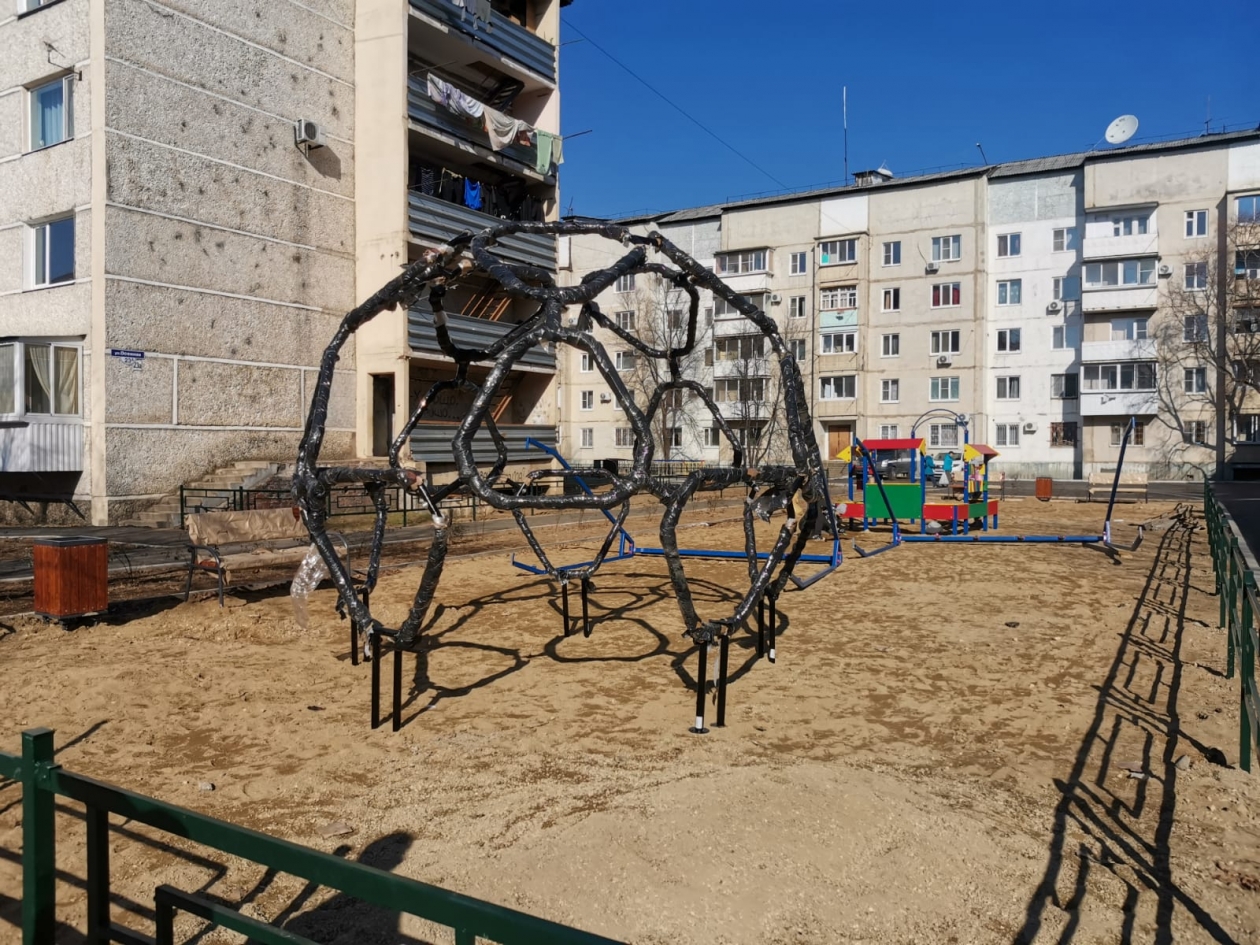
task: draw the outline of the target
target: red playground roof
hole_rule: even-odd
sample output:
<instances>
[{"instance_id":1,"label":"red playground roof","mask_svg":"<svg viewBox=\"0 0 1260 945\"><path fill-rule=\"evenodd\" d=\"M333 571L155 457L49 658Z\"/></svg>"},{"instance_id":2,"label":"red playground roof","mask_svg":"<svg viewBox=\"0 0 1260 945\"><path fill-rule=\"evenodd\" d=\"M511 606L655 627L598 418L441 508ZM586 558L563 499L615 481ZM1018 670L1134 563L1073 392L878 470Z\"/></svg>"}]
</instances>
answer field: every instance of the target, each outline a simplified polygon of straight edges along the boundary
<instances>
[{"instance_id":1,"label":"red playground roof","mask_svg":"<svg viewBox=\"0 0 1260 945\"><path fill-rule=\"evenodd\" d=\"M861 441L863 446L868 450L917 450L921 448L924 442L923 438L900 438L898 439L865 439Z\"/></svg>"},{"instance_id":2,"label":"red playground roof","mask_svg":"<svg viewBox=\"0 0 1260 945\"><path fill-rule=\"evenodd\" d=\"M995 449L986 445L973 443L968 445L983 457L991 458L1000 455Z\"/></svg>"}]
</instances>

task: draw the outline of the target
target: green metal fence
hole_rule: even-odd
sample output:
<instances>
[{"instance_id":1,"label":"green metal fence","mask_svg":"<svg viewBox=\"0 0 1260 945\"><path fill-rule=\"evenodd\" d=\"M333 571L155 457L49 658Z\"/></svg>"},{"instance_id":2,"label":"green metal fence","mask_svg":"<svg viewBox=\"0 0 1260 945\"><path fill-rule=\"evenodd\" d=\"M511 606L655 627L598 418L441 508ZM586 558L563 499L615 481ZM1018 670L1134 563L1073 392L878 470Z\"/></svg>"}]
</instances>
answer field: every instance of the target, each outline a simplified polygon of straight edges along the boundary
<instances>
[{"instance_id":1,"label":"green metal fence","mask_svg":"<svg viewBox=\"0 0 1260 945\"><path fill-rule=\"evenodd\" d=\"M262 943L305 945L310 941L285 930L258 922L218 902L163 885L155 889L156 940L110 920L109 817L117 816L346 894L391 911L413 915L454 930L456 945L473 945L479 939L507 945L617 945L614 941L302 846L63 770L54 760L53 731L34 728L23 733L21 756L0 752L0 776L22 784L23 890L21 913L23 945L53 945L56 926L55 897L55 803L58 796L82 803L86 809L87 944L173 945L173 921L176 910L196 915L211 923L246 934Z\"/></svg>"},{"instance_id":2,"label":"green metal fence","mask_svg":"<svg viewBox=\"0 0 1260 945\"><path fill-rule=\"evenodd\" d=\"M1256 623L1260 618L1260 599L1255 572L1251 567L1232 519L1217 499L1209 482L1204 483L1204 508L1220 606L1219 625L1227 630L1227 678L1239 678L1240 745L1239 750L1240 767L1250 772L1253 747L1260 744L1260 695L1256 682L1256 656L1260 646Z\"/></svg>"}]
</instances>

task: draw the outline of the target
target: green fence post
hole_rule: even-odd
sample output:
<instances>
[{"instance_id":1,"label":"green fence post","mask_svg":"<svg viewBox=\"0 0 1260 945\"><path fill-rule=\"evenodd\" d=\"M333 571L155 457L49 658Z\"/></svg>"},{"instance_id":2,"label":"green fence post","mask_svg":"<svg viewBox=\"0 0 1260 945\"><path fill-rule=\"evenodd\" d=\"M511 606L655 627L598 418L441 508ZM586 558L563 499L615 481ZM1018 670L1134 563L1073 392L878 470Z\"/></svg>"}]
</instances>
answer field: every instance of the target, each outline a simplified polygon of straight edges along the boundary
<instances>
[{"instance_id":1,"label":"green fence post","mask_svg":"<svg viewBox=\"0 0 1260 945\"><path fill-rule=\"evenodd\" d=\"M55 793L40 785L41 777L52 764L54 756L54 732L45 728L35 728L22 732L22 754L21 777L23 788L22 806L23 848L22 860L23 870L22 920L23 945L53 945L55 928Z\"/></svg>"},{"instance_id":2,"label":"green fence post","mask_svg":"<svg viewBox=\"0 0 1260 945\"><path fill-rule=\"evenodd\" d=\"M86 874L87 896L87 945L110 945L110 913L109 818L108 811L94 806L88 806L86 810L86 853L87 869Z\"/></svg>"},{"instance_id":3,"label":"green fence post","mask_svg":"<svg viewBox=\"0 0 1260 945\"><path fill-rule=\"evenodd\" d=\"M1235 653L1235 597L1238 580L1238 571L1237 556L1232 535L1229 544L1225 590L1222 596L1222 625L1227 631L1227 663L1226 674L1227 678L1234 678L1236 658Z\"/></svg>"},{"instance_id":4,"label":"green fence post","mask_svg":"<svg viewBox=\"0 0 1260 945\"><path fill-rule=\"evenodd\" d=\"M1241 630L1239 644L1242 669L1240 676L1240 740L1239 763L1243 771L1251 772L1252 739L1251 720L1248 703L1254 677L1254 654L1252 650L1252 629L1255 622L1255 614L1251 603L1257 588L1255 574L1248 569L1243 575L1242 610Z\"/></svg>"}]
</instances>

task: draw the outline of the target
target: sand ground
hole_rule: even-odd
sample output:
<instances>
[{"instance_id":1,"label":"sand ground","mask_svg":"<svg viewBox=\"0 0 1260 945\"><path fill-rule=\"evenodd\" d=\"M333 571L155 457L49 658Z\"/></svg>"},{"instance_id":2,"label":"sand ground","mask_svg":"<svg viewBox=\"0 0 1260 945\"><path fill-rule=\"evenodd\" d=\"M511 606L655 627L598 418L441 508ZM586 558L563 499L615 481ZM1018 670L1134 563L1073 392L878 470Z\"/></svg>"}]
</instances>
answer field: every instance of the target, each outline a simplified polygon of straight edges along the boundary
<instances>
[{"instance_id":1,"label":"sand ground","mask_svg":"<svg viewBox=\"0 0 1260 945\"><path fill-rule=\"evenodd\" d=\"M25 618L0 622L0 744L13 751L25 726L56 727L64 766L201 811L611 937L642 943L1260 942L1260 775L1237 771L1237 681L1224 679L1225 648L1201 521L1157 503L1122 508L1125 525L1164 516L1139 550L1116 561L1080 547L906 546L864 561L849 553L841 570L808 590L783 596L778 664L757 661L750 636L736 640L727 728L690 736L696 666L660 558L612 564L595 579L593 636L562 638L555 588L509 566L524 541L505 534L501 550L450 562L424 653L406 661L404 729L368 731L368 667L351 667L329 589L312 598L313 626L299 630L283 592L155 606L118 621L67 632ZM117 918L145 931L157 882L204 890L321 943L447 941L433 930L214 853L123 826L112 843ZM18 940L20 791L0 784L0 942ZM82 818L67 804L59 837L61 941L79 942L84 924ZM1004 533L1096 530L1099 506L1007 502ZM746 579L742 564L689 561L702 614L721 615ZM388 624L399 621L420 577L412 567L387 574L373 603ZM686 532L691 545L735 547L736 526L720 523ZM594 532L572 527L550 538L580 556ZM352 834L325 838L330 822L345 822ZM218 930L191 941L239 941Z\"/></svg>"}]
</instances>

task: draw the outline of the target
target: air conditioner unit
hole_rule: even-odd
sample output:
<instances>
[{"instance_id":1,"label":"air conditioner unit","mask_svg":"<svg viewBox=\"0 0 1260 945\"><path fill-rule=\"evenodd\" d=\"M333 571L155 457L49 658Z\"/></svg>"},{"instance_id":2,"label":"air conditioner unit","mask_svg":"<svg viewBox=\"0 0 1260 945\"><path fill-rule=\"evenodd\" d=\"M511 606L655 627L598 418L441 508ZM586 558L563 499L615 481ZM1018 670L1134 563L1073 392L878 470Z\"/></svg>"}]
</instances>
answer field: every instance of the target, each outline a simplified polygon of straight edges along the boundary
<instances>
[{"instance_id":1,"label":"air conditioner unit","mask_svg":"<svg viewBox=\"0 0 1260 945\"><path fill-rule=\"evenodd\" d=\"M325 129L315 121L300 119L294 123L295 143L307 149L324 147L326 143Z\"/></svg>"},{"instance_id":2,"label":"air conditioner unit","mask_svg":"<svg viewBox=\"0 0 1260 945\"><path fill-rule=\"evenodd\" d=\"M1062 303L1058 300L1052 300L1047 306L1047 310L1051 312L1059 312L1062 308Z\"/></svg>"},{"instance_id":3,"label":"air conditioner unit","mask_svg":"<svg viewBox=\"0 0 1260 945\"><path fill-rule=\"evenodd\" d=\"M937 357L936 362L938 366L948 366L951 362L951 358L947 355L941 355Z\"/></svg>"},{"instance_id":4,"label":"air conditioner unit","mask_svg":"<svg viewBox=\"0 0 1260 945\"><path fill-rule=\"evenodd\" d=\"M779 304L782 302L782 298L781 294L777 293L773 293L769 295L769 304Z\"/></svg>"},{"instance_id":5,"label":"air conditioner unit","mask_svg":"<svg viewBox=\"0 0 1260 945\"><path fill-rule=\"evenodd\" d=\"M938 262L933 261L926 263L925 269L927 273L938 273L940 266Z\"/></svg>"},{"instance_id":6,"label":"air conditioner unit","mask_svg":"<svg viewBox=\"0 0 1260 945\"><path fill-rule=\"evenodd\" d=\"M607 403L611 402L611 395L608 393L600 393L600 403Z\"/></svg>"},{"instance_id":7,"label":"air conditioner unit","mask_svg":"<svg viewBox=\"0 0 1260 945\"><path fill-rule=\"evenodd\" d=\"M1158 275L1161 277L1168 277L1172 275L1172 267L1167 264L1161 264L1158 268Z\"/></svg>"},{"instance_id":8,"label":"air conditioner unit","mask_svg":"<svg viewBox=\"0 0 1260 945\"><path fill-rule=\"evenodd\" d=\"M1032 434L1037 432L1037 424L1029 422L1031 423L1025 423L1022 428L1023 432L1027 434Z\"/></svg>"}]
</instances>

